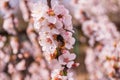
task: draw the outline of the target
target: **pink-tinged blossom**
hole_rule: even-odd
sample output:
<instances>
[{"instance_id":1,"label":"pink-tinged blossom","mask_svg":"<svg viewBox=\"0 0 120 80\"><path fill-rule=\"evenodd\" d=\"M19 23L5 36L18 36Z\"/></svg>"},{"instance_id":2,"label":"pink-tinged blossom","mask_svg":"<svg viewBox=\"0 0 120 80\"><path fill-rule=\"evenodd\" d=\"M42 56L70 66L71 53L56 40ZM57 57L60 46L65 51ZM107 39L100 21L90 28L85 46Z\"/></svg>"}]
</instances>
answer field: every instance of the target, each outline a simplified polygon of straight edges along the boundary
<instances>
[{"instance_id":1,"label":"pink-tinged blossom","mask_svg":"<svg viewBox=\"0 0 120 80\"><path fill-rule=\"evenodd\" d=\"M9 18L7 18L4 20L3 27L7 32L11 34L16 34L16 32L15 29L17 25L15 26L14 24L17 24L18 23L17 18L14 19L10 16ZM10 18L11 17L11 18Z\"/></svg>"},{"instance_id":2,"label":"pink-tinged blossom","mask_svg":"<svg viewBox=\"0 0 120 80\"><path fill-rule=\"evenodd\" d=\"M107 40L112 41L114 37L115 39L119 37L119 33L115 27L115 25L114 24L109 22L108 19L106 22L106 19L103 23L101 20L96 21L92 20L89 20L83 23L83 30L85 35L90 38L89 43L92 47L95 43L93 42L98 41L103 44L104 44L108 42L109 41Z\"/></svg>"},{"instance_id":3,"label":"pink-tinged blossom","mask_svg":"<svg viewBox=\"0 0 120 80\"><path fill-rule=\"evenodd\" d=\"M0 66L1 64L0 68L0 72L4 70L2 69L4 69L6 65L9 60L9 56L6 56L4 52L1 50L0 51Z\"/></svg>"},{"instance_id":4,"label":"pink-tinged blossom","mask_svg":"<svg viewBox=\"0 0 120 80\"><path fill-rule=\"evenodd\" d=\"M7 74L3 73L0 72L0 79L3 80L10 80L10 78Z\"/></svg>"},{"instance_id":5,"label":"pink-tinged blossom","mask_svg":"<svg viewBox=\"0 0 120 80\"><path fill-rule=\"evenodd\" d=\"M16 30L18 26L18 21L14 14L14 10L10 3L12 1L8 0L2 0L4 1L0 1L1 4L0 9L1 12L4 19L3 26L4 30L8 32L10 34L16 35L16 33L17 35Z\"/></svg>"},{"instance_id":6,"label":"pink-tinged blossom","mask_svg":"<svg viewBox=\"0 0 120 80\"><path fill-rule=\"evenodd\" d=\"M12 80L22 80L22 74L21 76L20 72L15 72L17 73L13 73L12 78Z\"/></svg>"},{"instance_id":7,"label":"pink-tinged blossom","mask_svg":"<svg viewBox=\"0 0 120 80\"><path fill-rule=\"evenodd\" d=\"M40 66L43 64L40 65L36 63L32 63L30 67L29 66L29 71L32 75L30 78L30 80L34 80L32 79L39 80L49 80L49 73L47 69L45 68L47 67Z\"/></svg>"},{"instance_id":8,"label":"pink-tinged blossom","mask_svg":"<svg viewBox=\"0 0 120 80\"><path fill-rule=\"evenodd\" d=\"M75 43L75 39L72 36L74 31L73 30L72 22L72 18L69 13L69 12L63 5L59 4L59 2L55 0L51 0L49 4L50 4L49 6L46 2L48 0L45 0L45 2L40 1L37 2L39 3L36 3L32 10L32 15L34 22L34 27L37 32L38 34L39 32L39 42L42 48L43 54L46 58L48 62L49 60L50 68L52 69L52 73L51 74L52 80L67 80L68 78L64 73L68 74L67 73L68 68L72 68L73 66L78 64L74 62L74 60L76 57L76 55L72 53L72 54L68 51L73 48L73 44ZM66 65L67 69L65 70L64 71ZM54 64L54 67L51 66ZM39 8L37 7L35 6L39 6ZM69 50L66 50L67 49ZM64 50L66 51L63 51ZM65 52L67 53L64 53Z\"/></svg>"},{"instance_id":9,"label":"pink-tinged blossom","mask_svg":"<svg viewBox=\"0 0 120 80\"><path fill-rule=\"evenodd\" d=\"M0 48L2 48L4 46L7 39L5 36L1 36L0 34Z\"/></svg>"},{"instance_id":10,"label":"pink-tinged blossom","mask_svg":"<svg viewBox=\"0 0 120 80\"><path fill-rule=\"evenodd\" d=\"M69 68L73 67L70 65L74 64L74 61L73 61L76 57L76 55L74 54L70 54L69 51L66 51L66 53L63 53L63 54L59 56L58 61L59 59L60 64L65 65L67 65L68 69Z\"/></svg>"},{"instance_id":11,"label":"pink-tinged blossom","mask_svg":"<svg viewBox=\"0 0 120 80\"><path fill-rule=\"evenodd\" d=\"M62 76L63 78L62 74L62 70L56 69L54 70L53 71L51 76L52 78L52 80L62 80L63 79Z\"/></svg>"},{"instance_id":12,"label":"pink-tinged blossom","mask_svg":"<svg viewBox=\"0 0 120 80\"><path fill-rule=\"evenodd\" d=\"M19 42L17 37L11 37L10 44L13 50L13 53L16 54L18 53L19 46Z\"/></svg>"},{"instance_id":13,"label":"pink-tinged blossom","mask_svg":"<svg viewBox=\"0 0 120 80\"><path fill-rule=\"evenodd\" d=\"M18 64L17 64L15 68L16 68L16 70L20 71L21 70L25 70L26 69L25 64L26 64L25 60L20 61Z\"/></svg>"},{"instance_id":14,"label":"pink-tinged blossom","mask_svg":"<svg viewBox=\"0 0 120 80\"><path fill-rule=\"evenodd\" d=\"M23 18L24 20L25 21L30 23L31 21L30 22L31 16L31 9L33 5L33 2L36 2L38 0L20 0L19 3L20 10L22 13Z\"/></svg>"},{"instance_id":15,"label":"pink-tinged blossom","mask_svg":"<svg viewBox=\"0 0 120 80\"><path fill-rule=\"evenodd\" d=\"M62 30L61 33L62 31L62 35L64 39L66 44L65 45L66 48L69 49L73 48L73 46L75 42L75 38L72 37L72 33L70 32L69 32Z\"/></svg>"},{"instance_id":16,"label":"pink-tinged blossom","mask_svg":"<svg viewBox=\"0 0 120 80\"><path fill-rule=\"evenodd\" d=\"M119 61L119 52L120 50L118 48L119 46L120 34L115 25L110 21L109 16L111 19L111 14L108 16L110 10L112 14L118 12L119 10L118 11L119 6L116 6L116 1L110 0L108 4L107 1L107 0L71 0L71 3L67 3L66 5L68 6L68 5L72 6L72 8L71 12L76 20L81 24L83 32L89 39L88 41L90 46L88 47L91 47L87 50L86 65L90 76L90 80L116 80L120 78ZM112 6L109 5L113 4L112 5ZM117 17L119 16L118 14ZM117 2L119 2L118 0Z\"/></svg>"},{"instance_id":17,"label":"pink-tinged blossom","mask_svg":"<svg viewBox=\"0 0 120 80\"><path fill-rule=\"evenodd\" d=\"M71 49L73 44L74 44L75 40L76 39L72 38L72 33L68 32L71 31L73 32L72 27L71 16L69 14L68 10L66 9L65 8L63 5L59 5L59 4L55 2L57 4L53 4L51 9L49 9L46 3L38 2L40 3L35 4L35 6L38 5L40 5L39 8L36 9L36 7L33 8L33 12L32 13L34 14L32 14L34 21L35 25L35 29L37 29L36 32L37 30L40 36L39 38L40 40L39 42L42 47L42 49L46 56L53 55L55 55L56 49L58 46L59 45L57 40L54 40L57 38L53 37L61 34L63 34L62 36L64 40L62 40L66 43L64 43L66 48ZM63 35L65 34L61 32L63 31L60 30L64 30L65 33L68 33L68 35ZM68 36L68 37L66 40L66 37L63 36ZM69 38L70 41L67 40ZM44 5L44 7L41 6ZM51 2L52 4L52 1ZM59 11L60 10L62 11Z\"/></svg>"},{"instance_id":18,"label":"pink-tinged blossom","mask_svg":"<svg viewBox=\"0 0 120 80\"><path fill-rule=\"evenodd\" d=\"M63 70L65 68L63 67L62 66L57 59L53 59L50 63L49 67L51 68L49 69L55 70L53 69L58 69ZM53 67L53 65L54 65L54 66Z\"/></svg>"}]
</instances>

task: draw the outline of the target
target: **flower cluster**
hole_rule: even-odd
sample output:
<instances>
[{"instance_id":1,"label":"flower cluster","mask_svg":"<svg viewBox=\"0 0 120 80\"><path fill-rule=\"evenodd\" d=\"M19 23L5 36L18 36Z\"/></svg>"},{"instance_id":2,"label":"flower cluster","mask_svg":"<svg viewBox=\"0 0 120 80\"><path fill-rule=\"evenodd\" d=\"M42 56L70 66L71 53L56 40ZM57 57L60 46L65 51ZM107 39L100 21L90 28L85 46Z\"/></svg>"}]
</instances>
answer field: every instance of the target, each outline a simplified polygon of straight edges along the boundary
<instances>
[{"instance_id":1,"label":"flower cluster","mask_svg":"<svg viewBox=\"0 0 120 80\"><path fill-rule=\"evenodd\" d=\"M95 49L91 48L90 50L89 48L87 52L86 65L91 67L87 67L88 70L90 74L90 78L93 79L98 79L96 80L101 79L107 80L109 79L114 80L119 79L120 71L119 73L120 68L118 67L120 67L119 63L120 65L119 58L119 41L114 41L113 43L105 45L104 46L99 44Z\"/></svg>"},{"instance_id":2,"label":"flower cluster","mask_svg":"<svg viewBox=\"0 0 120 80\"><path fill-rule=\"evenodd\" d=\"M73 33L72 26L71 17L68 13L68 10L63 7L65 6L61 5L55 4L51 6L53 7L49 9L49 7L44 5L44 8L43 6L39 6L42 8L37 8L40 10L37 10L33 11L33 15L32 16L34 17L35 29L37 29L37 31L39 31L40 38L40 42L39 40L41 47L42 45L42 49L46 56L47 54L48 56L47 58L51 59L56 57L56 52L57 48L64 48L69 49L73 48L73 43L74 45L75 40L72 36L72 31ZM39 5L43 5L42 3L38 3L40 4L36 4ZM59 11L60 10L62 11Z\"/></svg>"},{"instance_id":3,"label":"flower cluster","mask_svg":"<svg viewBox=\"0 0 120 80\"><path fill-rule=\"evenodd\" d=\"M0 36L0 45L1 43L0 52L0 78L1 76L0 80L23 80L21 79L28 80L34 80L32 79L39 80L49 80L50 78L50 74L46 64L46 61L42 58L39 46L38 48L33 46L29 41L25 41L19 42L18 38L13 36L9 38L4 36Z\"/></svg>"},{"instance_id":4,"label":"flower cluster","mask_svg":"<svg viewBox=\"0 0 120 80\"><path fill-rule=\"evenodd\" d=\"M0 1L1 6L0 4L0 11L3 16L4 20L3 26L4 30L5 30L10 34L16 35L17 34L16 29L18 25L18 21L16 17L14 16L14 12L15 12L13 7L11 6L10 1L11 0L4 0Z\"/></svg>"},{"instance_id":5,"label":"flower cluster","mask_svg":"<svg viewBox=\"0 0 120 80\"><path fill-rule=\"evenodd\" d=\"M106 8L103 7L103 0L88 0L90 1L84 0L71 0L73 1L71 5L75 7L77 12L74 11L73 14L74 14L76 19L81 23L83 32L84 32L85 36L87 36L89 39L89 45L90 45L87 51L86 64L88 71L90 75L90 79L93 80L116 80L120 79L120 74L119 69L120 71L119 52L119 46L120 34L117 29L115 25L111 22L106 14L107 12ZM114 10L118 10L116 6L116 9L114 6ZM76 7L79 6L78 8Z\"/></svg>"},{"instance_id":6,"label":"flower cluster","mask_svg":"<svg viewBox=\"0 0 120 80\"><path fill-rule=\"evenodd\" d=\"M107 20L102 21L100 20L96 21L92 20L87 20L89 21L85 21L83 24L83 28L82 29L85 35L90 38L89 43L91 46L94 46L96 42L98 42L102 44L109 44L109 42L113 41L113 40L118 38L119 37L119 33L116 28L115 25Z\"/></svg>"},{"instance_id":7,"label":"flower cluster","mask_svg":"<svg viewBox=\"0 0 120 80\"><path fill-rule=\"evenodd\" d=\"M16 19L14 14L17 6L13 6L12 3L12 1L15 2L14 3L18 1L12 0L4 0L0 1L1 5L0 6L0 15L1 13L4 19L3 28L5 31L4 30L2 34L0 34L0 80L36 80L50 80L50 71L47 64L46 60L42 57L42 54L41 49L38 42L38 36L33 28L32 18L31 20L30 18L30 13L26 15L25 14L29 12L29 8L28 3L30 3L30 1L24 0L20 0L20 7L23 6L22 7L21 10L23 13L23 18L27 16L29 16L28 18L25 18L25 21L29 21L29 25L27 29L27 34L21 32L17 30L18 23L17 19ZM29 36L29 41L28 39Z\"/></svg>"},{"instance_id":8,"label":"flower cluster","mask_svg":"<svg viewBox=\"0 0 120 80\"><path fill-rule=\"evenodd\" d=\"M40 1L36 4L35 5L32 10L32 14L34 21L34 26L36 30L39 34L39 42L42 47L42 49L43 53L46 58L50 63L50 66L53 62L57 67L52 69L52 75L51 73L52 80L65 80L70 79L68 75L68 70L73 67L78 66L78 64L73 61L76 57L76 55L72 53L69 52L69 50L73 48L73 44L75 43L75 39L72 37L73 29L71 20L71 16L69 15L69 11L62 5L59 4L58 1L52 0L51 1L50 3L45 0L46 1Z\"/></svg>"}]
</instances>

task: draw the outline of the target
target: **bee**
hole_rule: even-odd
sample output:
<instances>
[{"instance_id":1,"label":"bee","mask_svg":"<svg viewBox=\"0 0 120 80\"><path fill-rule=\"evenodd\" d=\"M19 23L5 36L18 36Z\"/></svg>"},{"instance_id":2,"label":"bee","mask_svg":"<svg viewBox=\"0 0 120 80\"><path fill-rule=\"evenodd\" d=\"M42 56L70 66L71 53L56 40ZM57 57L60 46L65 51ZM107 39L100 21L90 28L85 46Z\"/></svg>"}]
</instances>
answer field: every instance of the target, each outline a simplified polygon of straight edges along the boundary
<instances>
[{"instance_id":1,"label":"bee","mask_svg":"<svg viewBox=\"0 0 120 80\"><path fill-rule=\"evenodd\" d=\"M58 43L58 47L63 48L65 45L64 39L61 35L57 35L56 38L56 39Z\"/></svg>"}]
</instances>

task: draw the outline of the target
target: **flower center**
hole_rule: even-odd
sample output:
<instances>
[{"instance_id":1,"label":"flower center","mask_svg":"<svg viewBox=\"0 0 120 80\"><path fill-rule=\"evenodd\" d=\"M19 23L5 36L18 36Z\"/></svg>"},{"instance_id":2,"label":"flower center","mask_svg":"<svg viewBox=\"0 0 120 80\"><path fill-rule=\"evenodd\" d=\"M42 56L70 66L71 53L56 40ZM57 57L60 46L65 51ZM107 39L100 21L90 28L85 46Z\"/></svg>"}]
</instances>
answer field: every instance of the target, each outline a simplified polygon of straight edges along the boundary
<instances>
[{"instance_id":1,"label":"flower center","mask_svg":"<svg viewBox=\"0 0 120 80\"><path fill-rule=\"evenodd\" d=\"M53 10L51 9L49 9L47 13L49 16L55 16L55 14Z\"/></svg>"},{"instance_id":2,"label":"flower center","mask_svg":"<svg viewBox=\"0 0 120 80\"><path fill-rule=\"evenodd\" d=\"M47 25L51 28L50 29L56 28L55 27L55 25L51 23Z\"/></svg>"},{"instance_id":3,"label":"flower center","mask_svg":"<svg viewBox=\"0 0 120 80\"><path fill-rule=\"evenodd\" d=\"M59 18L63 18L63 15L59 14L58 17Z\"/></svg>"},{"instance_id":4,"label":"flower center","mask_svg":"<svg viewBox=\"0 0 120 80\"><path fill-rule=\"evenodd\" d=\"M65 58L64 61L64 62L68 63L69 62L69 58Z\"/></svg>"},{"instance_id":5,"label":"flower center","mask_svg":"<svg viewBox=\"0 0 120 80\"><path fill-rule=\"evenodd\" d=\"M51 44L52 44L52 40L49 38L47 38L47 42Z\"/></svg>"}]
</instances>

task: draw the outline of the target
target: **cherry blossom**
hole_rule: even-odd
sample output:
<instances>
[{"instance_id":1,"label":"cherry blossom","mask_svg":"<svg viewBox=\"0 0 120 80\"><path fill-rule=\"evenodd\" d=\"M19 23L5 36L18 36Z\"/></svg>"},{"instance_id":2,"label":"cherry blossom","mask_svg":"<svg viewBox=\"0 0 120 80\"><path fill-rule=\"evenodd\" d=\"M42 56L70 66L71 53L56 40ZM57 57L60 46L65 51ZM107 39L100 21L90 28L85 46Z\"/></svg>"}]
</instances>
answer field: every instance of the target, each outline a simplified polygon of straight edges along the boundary
<instances>
[{"instance_id":1,"label":"cherry blossom","mask_svg":"<svg viewBox=\"0 0 120 80\"><path fill-rule=\"evenodd\" d=\"M2 48L5 44L6 40L7 40L5 36L1 36L0 34L0 48Z\"/></svg>"},{"instance_id":2,"label":"cherry blossom","mask_svg":"<svg viewBox=\"0 0 120 80\"><path fill-rule=\"evenodd\" d=\"M73 66L70 66L74 64L73 60L77 57L76 56L75 54L70 54L69 51L63 51L67 53L63 53L63 54L59 56L58 61L59 59L60 64L65 65L67 65L68 68L71 68Z\"/></svg>"},{"instance_id":3,"label":"cherry blossom","mask_svg":"<svg viewBox=\"0 0 120 80\"><path fill-rule=\"evenodd\" d=\"M66 31L65 30L72 31L73 31L72 29L72 25L71 21L68 20L71 20L70 15L68 14L68 10L65 9L64 6L60 5L56 5L59 3L52 5L52 9L48 9L48 6L47 5L41 8L40 8L41 10L41 11L38 15L38 13L40 10L36 10L36 13L33 9L33 17L35 20L35 24L39 24L34 26L36 27L35 28L39 26L39 28L36 28L41 31L39 33L41 37L40 38L40 43L42 47L43 51L46 51L43 53L46 53L50 55L51 54L55 54L55 51L58 45L58 41L56 41L54 40L54 36L57 36L55 37L60 36L61 38L65 39L64 38L63 36L62 38L60 34L63 32L61 32L63 29L65 33ZM58 11L56 11L60 9L61 7L62 9L61 13ZM72 39L73 44L72 45L74 44L74 39ZM44 5L41 2L38 4ZM71 35L70 39L71 38L72 38L72 35L71 34L73 33L69 34ZM49 46L44 46L44 45L48 45ZM43 11L42 8L44 9ZM64 44L66 45L65 42ZM70 19L68 19L69 17ZM68 22L66 22L67 20ZM69 24L67 23L69 22ZM40 17L37 17L38 16ZM47 27L44 27L45 26Z\"/></svg>"},{"instance_id":4,"label":"cherry blossom","mask_svg":"<svg viewBox=\"0 0 120 80\"><path fill-rule=\"evenodd\" d=\"M72 68L72 65L77 64L73 61L76 57L76 55L72 53L72 55L69 51L65 50L67 49L69 50L73 48L73 44L75 43L75 39L72 36L73 32L72 21L71 21L72 19L70 15L68 10L62 5L57 1L53 0L50 1L50 3L45 0L45 2L39 1L35 5L32 10L32 15L34 22L34 26L35 30L39 33L39 42L42 47L42 49L43 53L47 60L48 62L49 60L50 65L54 63L55 66L52 68L52 72L51 74L52 80L60 79L61 80L66 80L68 79L64 73L68 74L67 73L68 68ZM63 49L66 53L62 53ZM40 7L36 9L36 6L38 6ZM65 71L65 66L67 67Z\"/></svg>"},{"instance_id":5,"label":"cherry blossom","mask_svg":"<svg viewBox=\"0 0 120 80\"><path fill-rule=\"evenodd\" d=\"M0 10L2 14L4 19L3 28L9 33L14 35L18 34L16 32L18 24L18 20L17 19L14 15L14 10L10 3L12 1L8 0L4 0L0 1L1 4L0 9Z\"/></svg>"},{"instance_id":6,"label":"cherry blossom","mask_svg":"<svg viewBox=\"0 0 120 80\"><path fill-rule=\"evenodd\" d=\"M109 80L107 79L114 80L119 79L119 70L118 65L119 67L119 60L118 55L119 57L119 51L117 43L119 44L119 40L120 38L119 36L120 34L117 29L115 25L110 20L106 14L107 9L103 7L103 3L99 0L90 0L89 2L85 0L80 0L76 2L73 2L72 6L75 6L75 10L79 12L75 14L74 12L73 14L77 20L79 20L80 23L82 27L82 29L84 33L89 39L88 41L90 46L89 47L87 51L86 63L87 69L90 75L90 79L93 80ZM76 6L79 6L78 9ZM116 72L117 70L118 70L118 72ZM77 15L77 19L76 17Z\"/></svg>"}]
</instances>

